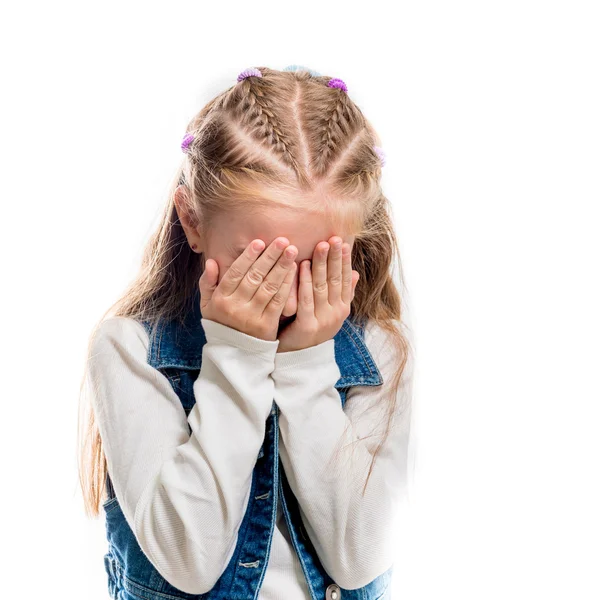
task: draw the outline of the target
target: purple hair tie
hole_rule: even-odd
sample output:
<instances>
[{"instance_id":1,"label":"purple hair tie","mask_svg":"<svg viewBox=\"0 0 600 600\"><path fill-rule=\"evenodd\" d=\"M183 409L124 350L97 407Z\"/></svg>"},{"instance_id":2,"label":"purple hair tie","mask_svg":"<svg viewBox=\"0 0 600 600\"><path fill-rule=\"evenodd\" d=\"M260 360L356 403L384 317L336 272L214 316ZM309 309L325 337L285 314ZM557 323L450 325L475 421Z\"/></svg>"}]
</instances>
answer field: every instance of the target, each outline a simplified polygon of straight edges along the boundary
<instances>
[{"instance_id":1,"label":"purple hair tie","mask_svg":"<svg viewBox=\"0 0 600 600\"><path fill-rule=\"evenodd\" d=\"M385 160L386 158L384 150L382 148L377 146L373 146L373 150L377 153L381 162L381 164L382 168L385 164Z\"/></svg>"},{"instance_id":2,"label":"purple hair tie","mask_svg":"<svg viewBox=\"0 0 600 600\"><path fill-rule=\"evenodd\" d=\"M328 87L341 89L345 92L349 91L344 81L338 78L333 78L328 81Z\"/></svg>"},{"instance_id":3,"label":"purple hair tie","mask_svg":"<svg viewBox=\"0 0 600 600\"><path fill-rule=\"evenodd\" d=\"M181 150L185 153L189 152L189 147L191 143L192 143L194 139L194 135L190 133L186 133L181 143Z\"/></svg>"},{"instance_id":4,"label":"purple hair tie","mask_svg":"<svg viewBox=\"0 0 600 600\"><path fill-rule=\"evenodd\" d=\"M259 77L263 77L262 72L258 69L253 67L244 70L238 75L237 80L239 82L248 77L253 76Z\"/></svg>"}]
</instances>

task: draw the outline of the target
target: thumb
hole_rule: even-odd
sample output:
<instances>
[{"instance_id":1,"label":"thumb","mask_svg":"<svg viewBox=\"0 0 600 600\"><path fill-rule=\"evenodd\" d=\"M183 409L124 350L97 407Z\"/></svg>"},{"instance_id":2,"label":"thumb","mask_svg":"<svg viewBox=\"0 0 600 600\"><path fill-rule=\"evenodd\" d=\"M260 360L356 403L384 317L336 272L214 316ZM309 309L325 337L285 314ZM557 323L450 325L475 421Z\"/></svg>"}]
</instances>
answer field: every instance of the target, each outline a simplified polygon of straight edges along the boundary
<instances>
[{"instance_id":1,"label":"thumb","mask_svg":"<svg viewBox=\"0 0 600 600\"><path fill-rule=\"evenodd\" d=\"M218 284L218 276L219 270L218 263L211 258L205 260L205 267L199 279L200 298L201 302L201 308L205 307L211 299L214 292Z\"/></svg>"}]
</instances>

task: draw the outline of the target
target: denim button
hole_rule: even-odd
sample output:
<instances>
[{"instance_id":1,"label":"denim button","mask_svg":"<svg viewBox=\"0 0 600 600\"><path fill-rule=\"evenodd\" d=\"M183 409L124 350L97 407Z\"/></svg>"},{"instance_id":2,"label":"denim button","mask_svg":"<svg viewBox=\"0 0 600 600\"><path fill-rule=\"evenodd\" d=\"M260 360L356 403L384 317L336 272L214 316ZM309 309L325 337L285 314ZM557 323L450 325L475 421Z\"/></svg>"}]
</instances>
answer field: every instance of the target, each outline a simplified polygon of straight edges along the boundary
<instances>
[{"instance_id":1,"label":"denim button","mask_svg":"<svg viewBox=\"0 0 600 600\"><path fill-rule=\"evenodd\" d=\"M339 586L335 584L331 584L327 587L326 592L326 600L341 600L341 595Z\"/></svg>"}]
</instances>

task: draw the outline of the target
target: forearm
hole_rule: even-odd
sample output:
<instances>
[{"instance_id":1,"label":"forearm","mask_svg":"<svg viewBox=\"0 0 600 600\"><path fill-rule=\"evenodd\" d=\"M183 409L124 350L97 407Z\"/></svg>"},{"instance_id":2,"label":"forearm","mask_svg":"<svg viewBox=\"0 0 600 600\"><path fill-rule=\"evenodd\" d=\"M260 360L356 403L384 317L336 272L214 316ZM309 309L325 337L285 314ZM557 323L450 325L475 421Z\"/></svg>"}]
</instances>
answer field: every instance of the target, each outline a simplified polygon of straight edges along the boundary
<instances>
[{"instance_id":1,"label":"forearm","mask_svg":"<svg viewBox=\"0 0 600 600\"><path fill-rule=\"evenodd\" d=\"M366 438L366 430L384 418L385 413L375 407L362 430L352 422L342 407L339 393L334 386L341 375L334 356L334 341L330 340L319 346L276 356L275 381L275 399L280 409L280 456L292 489L299 502L304 525L326 569L339 584L350 589L365 585L389 567L393 561L390 534L390 529L404 485L408 431L392 430L390 443L380 448L364 496L363 490L378 437Z\"/></svg>"},{"instance_id":2,"label":"forearm","mask_svg":"<svg viewBox=\"0 0 600 600\"><path fill-rule=\"evenodd\" d=\"M204 593L214 585L231 556L248 501L253 469L264 437L265 423L272 406L274 386L270 375L277 343L250 337L212 322L204 323L207 342L203 348L202 367L193 388L196 402L187 419L180 401L166 377L146 362L147 336L140 325L125 320L109 323L95 345L91 365L95 409L113 486L124 515L145 554L164 578L177 588L190 593Z\"/></svg>"}]
</instances>

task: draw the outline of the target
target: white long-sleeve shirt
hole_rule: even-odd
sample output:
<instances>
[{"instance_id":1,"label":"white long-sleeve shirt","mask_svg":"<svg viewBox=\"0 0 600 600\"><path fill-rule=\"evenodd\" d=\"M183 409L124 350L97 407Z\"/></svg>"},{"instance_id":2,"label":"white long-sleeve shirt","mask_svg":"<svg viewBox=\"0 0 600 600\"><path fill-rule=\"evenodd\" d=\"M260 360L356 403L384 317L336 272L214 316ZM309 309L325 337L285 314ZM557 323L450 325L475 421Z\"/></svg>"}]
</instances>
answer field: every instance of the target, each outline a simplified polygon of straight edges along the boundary
<instances>
[{"instance_id":1,"label":"white long-sleeve shirt","mask_svg":"<svg viewBox=\"0 0 600 600\"><path fill-rule=\"evenodd\" d=\"M89 358L88 379L91 398L114 490L125 517L144 553L163 577L174 586L189 593L205 593L213 587L231 559L237 542L237 533L248 504L253 469L265 434L265 425L274 399L280 410L279 453L292 490L299 501L303 523L326 570L341 588L353 589L367 584L392 564L394 552L389 533L401 498L406 492L413 366L411 354L397 396L398 406L403 407L375 461L365 496L361 493L372 456L384 433L389 381L399 366L384 331L370 321L365 328L365 340L385 383L381 386L355 386L348 391L344 409L334 385L341 375L335 359L333 339L305 349L277 354L278 341L263 340L202 317L205 336L201 369L192 389L197 400L188 416L165 375L147 363L148 335L141 323L126 317L111 317L102 322L93 339ZM259 600L305 600L310 598L301 566L295 552L278 502L276 526Z\"/></svg>"}]
</instances>

